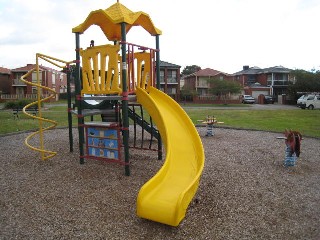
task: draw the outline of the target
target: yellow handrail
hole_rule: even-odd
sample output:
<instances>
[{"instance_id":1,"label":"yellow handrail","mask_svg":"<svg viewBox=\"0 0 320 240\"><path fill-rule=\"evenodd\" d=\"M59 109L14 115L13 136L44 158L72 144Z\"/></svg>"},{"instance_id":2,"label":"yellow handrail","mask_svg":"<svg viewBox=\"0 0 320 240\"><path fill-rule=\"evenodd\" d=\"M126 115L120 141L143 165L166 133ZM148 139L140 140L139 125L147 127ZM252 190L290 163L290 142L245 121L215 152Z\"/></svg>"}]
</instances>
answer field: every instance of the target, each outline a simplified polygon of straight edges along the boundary
<instances>
[{"instance_id":1,"label":"yellow handrail","mask_svg":"<svg viewBox=\"0 0 320 240\"><path fill-rule=\"evenodd\" d=\"M36 67L27 72L26 74L21 77L21 81L25 82L27 84L37 87L37 101L31 103L26 105L23 109L23 113L30 117L38 120L39 124L39 130L29 135L25 140L25 145L32 149L32 150L40 152L42 160L45 160L54 156L58 153L57 152L44 149L43 132L47 130L55 128L57 126L57 122L53 120L47 119L42 116L41 106L41 102L43 102L51 98L54 98L56 94L55 90L45 86L41 85L39 74L39 58L40 58L58 67L62 68L66 67L58 64L57 62L63 63L67 65L74 61L69 62L48 56L43 54L37 53L36 56ZM34 147L29 144L29 139L38 134L39 134L40 147ZM38 109L38 116L35 116L26 112L26 109L33 105L37 105ZM27 81L26 79L31 73L36 72L37 83ZM41 90L44 89L51 92L52 94L45 98L41 99ZM43 127L43 122L53 124L47 127Z\"/></svg>"}]
</instances>

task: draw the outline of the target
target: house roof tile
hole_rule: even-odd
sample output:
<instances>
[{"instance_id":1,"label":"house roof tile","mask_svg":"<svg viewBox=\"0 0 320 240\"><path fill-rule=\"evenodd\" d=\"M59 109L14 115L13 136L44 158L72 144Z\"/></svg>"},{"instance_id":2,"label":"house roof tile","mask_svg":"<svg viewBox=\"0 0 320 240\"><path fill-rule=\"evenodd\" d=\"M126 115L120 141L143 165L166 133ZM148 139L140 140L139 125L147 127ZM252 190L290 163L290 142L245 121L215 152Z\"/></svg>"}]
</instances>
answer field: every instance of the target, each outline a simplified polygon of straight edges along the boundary
<instances>
[{"instance_id":1,"label":"house roof tile","mask_svg":"<svg viewBox=\"0 0 320 240\"><path fill-rule=\"evenodd\" d=\"M0 73L5 74L10 74L11 72L11 70L3 67L0 67Z\"/></svg>"},{"instance_id":2,"label":"house roof tile","mask_svg":"<svg viewBox=\"0 0 320 240\"><path fill-rule=\"evenodd\" d=\"M36 65L34 64L26 64L28 65L21 67L10 70L13 72L27 72L36 67Z\"/></svg>"},{"instance_id":3,"label":"house roof tile","mask_svg":"<svg viewBox=\"0 0 320 240\"><path fill-rule=\"evenodd\" d=\"M230 75L229 74L216 70L209 68L205 68L186 76L184 78L191 76L204 77L212 77L216 76L220 74L226 75Z\"/></svg>"},{"instance_id":4,"label":"house roof tile","mask_svg":"<svg viewBox=\"0 0 320 240\"><path fill-rule=\"evenodd\" d=\"M15 72L27 72L33 69L34 68L36 68L36 64L26 64L28 65L18 68L13 69L10 71ZM40 65L39 68L40 70L45 71L60 72L56 70L49 67L44 66Z\"/></svg>"},{"instance_id":5,"label":"house roof tile","mask_svg":"<svg viewBox=\"0 0 320 240\"><path fill-rule=\"evenodd\" d=\"M174 64L168 62L162 61L160 61L160 67L168 67L175 68L179 68L182 66Z\"/></svg>"},{"instance_id":6,"label":"house roof tile","mask_svg":"<svg viewBox=\"0 0 320 240\"><path fill-rule=\"evenodd\" d=\"M256 66L246 69L240 71L233 74L234 75L249 75L258 74L260 73L262 69Z\"/></svg>"},{"instance_id":7,"label":"house roof tile","mask_svg":"<svg viewBox=\"0 0 320 240\"><path fill-rule=\"evenodd\" d=\"M265 73L290 73L288 72L292 71L292 69L286 68L282 66L273 66L275 67L271 67L262 69L262 72Z\"/></svg>"},{"instance_id":8,"label":"house roof tile","mask_svg":"<svg viewBox=\"0 0 320 240\"><path fill-rule=\"evenodd\" d=\"M250 75L266 73L288 73L293 70L284 67L282 66L276 66L262 69L258 67L255 66L248 69L243 70L235 73L232 75Z\"/></svg>"}]
</instances>

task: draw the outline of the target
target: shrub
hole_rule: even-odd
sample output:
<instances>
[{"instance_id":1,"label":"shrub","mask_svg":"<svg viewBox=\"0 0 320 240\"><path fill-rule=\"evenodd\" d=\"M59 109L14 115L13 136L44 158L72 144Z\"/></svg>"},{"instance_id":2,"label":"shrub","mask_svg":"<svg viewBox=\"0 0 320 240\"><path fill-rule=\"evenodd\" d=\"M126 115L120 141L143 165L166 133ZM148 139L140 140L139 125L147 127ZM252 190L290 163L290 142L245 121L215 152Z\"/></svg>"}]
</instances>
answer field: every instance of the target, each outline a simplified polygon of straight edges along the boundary
<instances>
[{"instance_id":1,"label":"shrub","mask_svg":"<svg viewBox=\"0 0 320 240\"><path fill-rule=\"evenodd\" d=\"M66 93L61 93L60 92L59 97L60 100L65 99L66 100L68 96L68 94ZM71 94L71 98L74 98L75 96L75 92L72 92Z\"/></svg>"},{"instance_id":2,"label":"shrub","mask_svg":"<svg viewBox=\"0 0 320 240\"><path fill-rule=\"evenodd\" d=\"M12 101L6 102L4 106L5 109L14 109L18 108L21 109L26 106L26 105L31 103L35 101L34 100L26 99L20 99L22 100ZM38 106L36 105L38 104L34 105L36 109ZM41 106L43 106L43 103L41 103Z\"/></svg>"}]
</instances>

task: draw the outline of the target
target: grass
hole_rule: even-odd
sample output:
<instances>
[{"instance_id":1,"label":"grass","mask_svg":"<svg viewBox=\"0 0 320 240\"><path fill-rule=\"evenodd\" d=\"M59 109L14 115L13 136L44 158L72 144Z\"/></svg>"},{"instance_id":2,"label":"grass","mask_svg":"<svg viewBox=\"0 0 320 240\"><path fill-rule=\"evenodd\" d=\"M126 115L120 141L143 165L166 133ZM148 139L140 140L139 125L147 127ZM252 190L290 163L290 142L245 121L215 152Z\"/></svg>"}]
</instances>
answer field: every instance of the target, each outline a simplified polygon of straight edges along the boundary
<instances>
[{"instance_id":1,"label":"grass","mask_svg":"<svg viewBox=\"0 0 320 240\"><path fill-rule=\"evenodd\" d=\"M300 131L304 137L305 136L320 137L320 111L316 110L312 111L298 109L292 110L249 110L241 110L203 109L200 108L196 109L186 109L186 111L194 123L197 123L197 120L204 120L208 115L213 116L219 121L224 122L223 126L247 129L262 130L282 133L286 129L290 129Z\"/></svg>"},{"instance_id":2,"label":"grass","mask_svg":"<svg viewBox=\"0 0 320 240\"><path fill-rule=\"evenodd\" d=\"M213 108L211 107L220 108L226 108L230 107L235 108L248 108L252 107L248 104L201 104L185 103L180 103L181 107L186 108L190 107L195 108L193 107L198 107Z\"/></svg>"},{"instance_id":3,"label":"grass","mask_svg":"<svg viewBox=\"0 0 320 240\"><path fill-rule=\"evenodd\" d=\"M298 108L293 110L251 110L250 108L246 109L232 109L228 110L224 109L212 108L212 105L189 105L194 108L188 108L189 104L185 105L182 105L194 124L200 123L196 120L204 120L208 115L216 117L217 120L225 123L222 126L246 129L262 130L282 133L286 129L299 130L303 136L308 136L320 138L320 110L302 110ZM0 134L5 134L15 132L38 129L38 120L33 120L21 113L20 115L20 119L16 120L13 119L13 115L11 110L0 110L0 119L1 123L0 128ZM54 120L58 122L58 127L68 127L67 112L67 108L64 106L57 106L50 104L48 110L42 111L43 117ZM75 115L73 115L73 126L77 126L77 120ZM94 120L99 121L101 120L100 116L95 116ZM86 116L86 121L90 121L90 118ZM145 119L147 119L148 114L145 114ZM239 106L245 106L240 104L239 104Z\"/></svg>"}]
</instances>

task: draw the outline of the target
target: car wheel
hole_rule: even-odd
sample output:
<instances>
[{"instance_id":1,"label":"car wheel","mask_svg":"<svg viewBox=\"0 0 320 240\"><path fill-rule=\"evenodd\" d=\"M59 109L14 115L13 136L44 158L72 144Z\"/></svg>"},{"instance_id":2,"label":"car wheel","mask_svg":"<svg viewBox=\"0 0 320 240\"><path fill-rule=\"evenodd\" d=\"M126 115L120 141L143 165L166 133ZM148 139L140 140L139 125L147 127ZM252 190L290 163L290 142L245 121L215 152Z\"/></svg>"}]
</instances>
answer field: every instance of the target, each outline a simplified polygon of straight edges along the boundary
<instances>
[{"instance_id":1,"label":"car wheel","mask_svg":"<svg viewBox=\"0 0 320 240\"><path fill-rule=\"evenodd\" d=\"M314 108L314 106L313 105L309 105L308 108L309 110L313 110Z\"/></svg>"}]
</instances>

